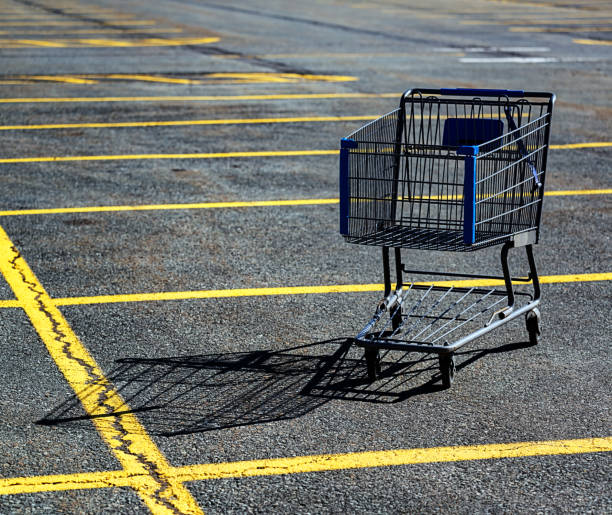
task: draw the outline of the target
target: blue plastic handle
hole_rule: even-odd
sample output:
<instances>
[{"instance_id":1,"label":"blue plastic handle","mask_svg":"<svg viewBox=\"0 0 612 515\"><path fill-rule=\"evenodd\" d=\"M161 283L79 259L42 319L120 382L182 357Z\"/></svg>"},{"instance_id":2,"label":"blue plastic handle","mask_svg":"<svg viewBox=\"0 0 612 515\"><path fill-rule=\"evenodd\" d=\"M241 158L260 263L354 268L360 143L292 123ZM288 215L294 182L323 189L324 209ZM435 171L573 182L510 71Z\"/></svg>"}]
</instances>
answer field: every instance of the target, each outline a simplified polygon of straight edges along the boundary
<instances>
[{"instance_id":1,"label":"blue plastic handle","mask_svg":"<svg viewBox=\"0 0 612 515\"><path fill-rule=\"evenodd\" d=\"M473 96L497 96L520 97L524 97L524 90L508 90L486 89L472 89L456 88L450 89L446 89L441 89L440 92L443 95Z\"/></svg>"}]
</instances>

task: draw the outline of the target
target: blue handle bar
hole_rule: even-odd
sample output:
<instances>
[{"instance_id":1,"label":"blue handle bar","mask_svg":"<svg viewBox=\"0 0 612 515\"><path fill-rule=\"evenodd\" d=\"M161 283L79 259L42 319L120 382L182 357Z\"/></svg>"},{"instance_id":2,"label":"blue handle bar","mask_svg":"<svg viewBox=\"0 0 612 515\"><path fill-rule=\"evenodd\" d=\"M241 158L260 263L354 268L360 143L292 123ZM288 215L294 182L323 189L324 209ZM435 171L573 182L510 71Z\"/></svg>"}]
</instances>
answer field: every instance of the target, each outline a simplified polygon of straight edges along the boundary
<instances>
[{"instance_id":1,"label":"blue handle bar","mask_svg":"<svg viewBox=\"0 0 612 515\"><path fill-rule=\"evenodd\" d=\"M519 97L524 97L524 90L508 90L486 89L474 89L454 88L452 89L447 88L439 90L442 95L474 96L496 96Z\"/></svg>"}]
</instances>

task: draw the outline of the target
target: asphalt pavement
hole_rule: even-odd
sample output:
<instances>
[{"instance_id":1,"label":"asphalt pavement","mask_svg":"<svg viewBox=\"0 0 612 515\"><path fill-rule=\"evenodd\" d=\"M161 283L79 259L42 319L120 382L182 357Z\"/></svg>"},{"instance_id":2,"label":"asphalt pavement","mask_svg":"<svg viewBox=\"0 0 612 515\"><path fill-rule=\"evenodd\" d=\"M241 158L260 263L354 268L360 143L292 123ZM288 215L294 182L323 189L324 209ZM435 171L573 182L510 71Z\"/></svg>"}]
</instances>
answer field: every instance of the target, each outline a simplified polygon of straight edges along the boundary
<instances>
[{"instance_id":1,"label":"asphalt pavement","mask_svg":"<svg viewBox=\"0 0 612 515\"><path fill-rule=\"evenodd\" d=\"M611 269L611 5L604 1L366 1L318 0L313 2L170 0L0 0L0 356L0 513L610 513L611 440ZM368 382L363 351L350 343L373 314L382 294L383 273L380 248L346 244L338 230L338 151L341 138L398 106L402 91L418 87L515 89L555 93L540 241L534 250L542 285L542 338L532 346L522 316L459 350L453 387L444 390L435 354L389 352L383 355L380 379ZM410 268L499 275L499 246L468 253L409 250L403 254ZM527 273L523 249L510 252L514 275Z\"/></svg>"}]
</instances>

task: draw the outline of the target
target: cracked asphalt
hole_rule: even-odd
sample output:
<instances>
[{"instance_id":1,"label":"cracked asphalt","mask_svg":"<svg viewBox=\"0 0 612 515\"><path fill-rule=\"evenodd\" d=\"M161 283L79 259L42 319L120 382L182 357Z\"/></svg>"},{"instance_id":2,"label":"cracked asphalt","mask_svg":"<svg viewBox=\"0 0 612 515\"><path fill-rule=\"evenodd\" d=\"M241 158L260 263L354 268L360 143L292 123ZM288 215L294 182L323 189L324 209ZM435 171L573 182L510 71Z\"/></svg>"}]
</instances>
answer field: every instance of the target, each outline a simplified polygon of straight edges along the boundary
<instances>
[{"instance_id":1,"label":"cracked asphalt","mask_svg":"<svg viewBox=\"0 0 612 515\"><path fill-rule=\"evenodd\" d=\"M611 437L610 312L611 67L609 34L612 15L608 2L468 1L355 2L322 0L316 2L169 0L0 0L0 227L0 270L0 513L183 513L496 513L610 513L610 452L434 462L245 477L239 461L272 459L280 471L287 465L284 458L411 449ZM375 291L257 294L248 289L375 284L383 282L379 249L346 244L338 233L338 205L319 201L338 197L338 155L313 153L338 149L341 137L396 107L402 91L414 87L479 87L556 92L546 186L551 195L544 201L541 242L534 248L539 274L554 279L542 285L543 340L532 347L521 318L463 348L457 355L458 371L452 389L440 388L437 357L415 353L384 356L382 380L367 383L362 351L347 343L371 317L382 293ZM499 274L499 247L467 254L405 251L411 268ZM198 466L227 464L232 473L205 479ZM526 272L523 251L510 251L514 274ZM314 199L310 204L281 205L276 200ZM209 204L273 200L272 205Z\"/></svg>"}]
</instances>

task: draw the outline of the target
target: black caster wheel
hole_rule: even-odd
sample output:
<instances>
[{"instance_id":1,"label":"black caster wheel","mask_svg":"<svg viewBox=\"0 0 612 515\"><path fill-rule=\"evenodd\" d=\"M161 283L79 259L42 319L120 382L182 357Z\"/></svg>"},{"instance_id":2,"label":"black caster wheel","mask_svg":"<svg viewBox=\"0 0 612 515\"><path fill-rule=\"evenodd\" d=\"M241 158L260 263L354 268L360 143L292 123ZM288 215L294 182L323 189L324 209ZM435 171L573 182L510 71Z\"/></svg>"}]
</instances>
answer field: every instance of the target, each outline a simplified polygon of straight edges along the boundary
<instances>
[{"instance_id":1,"label":"black caster wheel","mask_svg":"<svg viewBox=\"0 0 612 515\"><path fill-rule=\"evenodd\" d=\"M439 364L443 387L446 389L450 388L454 380L456 369L455 359L452 353L439 355Z\"/></svg>"},{"instance_id":2,"label":"black caster wheel","mask_svg":"<svg viewBox=\"0 0 612 515\"><path fill-rule=\"evenodd\" d=\"M365 351L365 357L367 369L367 374L369 382L374 382L380 374L381 371L380 358L378 349L366 348Z\"/></svg>"},{"instance_id":3,"label":"black caster wheel","mask_svg":"<svg viewBox=\"0 0 612 515\"><path fill-rule=\"evenodd\" d=\"M541 315L538 309L535 308L526 314L526 326L529 336L529 341L531 345L536 345L539 343L541 336Z\"/></svg>"}]
</instances>

